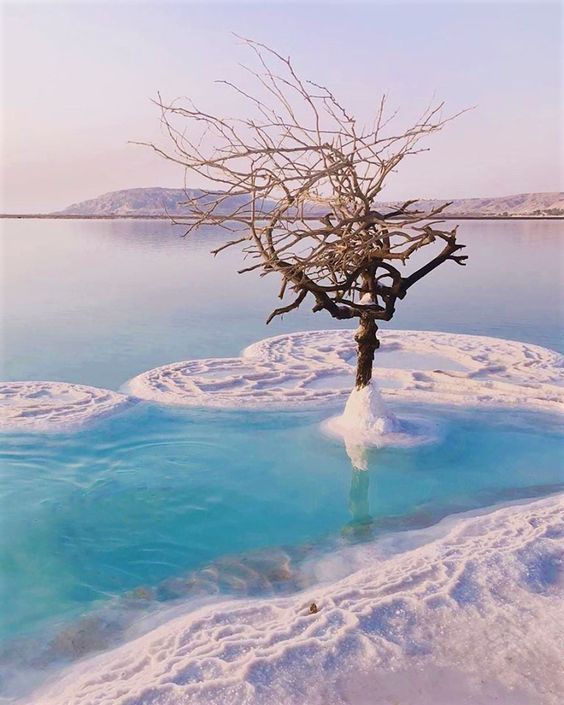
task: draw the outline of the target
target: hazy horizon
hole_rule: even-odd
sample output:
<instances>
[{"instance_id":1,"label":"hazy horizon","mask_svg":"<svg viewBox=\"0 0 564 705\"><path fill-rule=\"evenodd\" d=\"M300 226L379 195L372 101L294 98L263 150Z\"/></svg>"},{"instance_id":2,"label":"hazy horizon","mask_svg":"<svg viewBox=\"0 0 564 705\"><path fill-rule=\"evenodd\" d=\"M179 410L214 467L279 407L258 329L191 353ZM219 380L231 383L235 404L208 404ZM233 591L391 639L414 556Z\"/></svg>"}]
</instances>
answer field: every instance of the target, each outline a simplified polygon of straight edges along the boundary
<instances>
[{"instance_id":1,"label":"hazy horizon","mask_svg":"<svg viewBox=\"0 0 564 705\"><path fill-rule=\"evenodd\" d=\"M0 215L44 215L55 214L75 205L96 201L102 197L124 191L151 190L157 189L174 190L184 191L184 186L163 186L158 184L149 186L140 186L119 188L112 191L101 193L81 199L67 204L65 208L48 211L32 211L30 210L21 212L13 211L0 211ZM495 195L472 196L453 198L448 195L416 199L422 202L430 200L449 201L456 201L497 199L502 200L506 198L547 193L562 194L564 192L559 190L550 192L526 192ZM413 194L413 198L417 198L417 194ZM376 200L384 201L384 198ZM221 191L221 187L216 190Z\"/></svg>"},{"instance_id":2,"label":"hazy horizon","mask_svg":"<svg viewBox=\"0 0 564 705\"><path fill-rule=\"evenodd\" d=\"M419 113L431 99L445 100L450 113L475 104L476 109L460 117L427 144L432 150L405 163L382 194L382 198L477 198L564 190L562 159L562 9L560 3L370 3L356 4L156 3L60 3L20 4L8 2L2 7L3 159L1 212L48 212L116 190L153 187L182 188L183 171L127 140L159 140L159 110L150 102L160 90L166 99L189 94L200 105L231 115L239 106L212 82L220 78L238 79L241 75L237 64L251 59L231 31L262 41L291 56L297 69L306 77L328 85L361 120L369 118L384 91L405 118Z\"/></svg>"}]
</instances>

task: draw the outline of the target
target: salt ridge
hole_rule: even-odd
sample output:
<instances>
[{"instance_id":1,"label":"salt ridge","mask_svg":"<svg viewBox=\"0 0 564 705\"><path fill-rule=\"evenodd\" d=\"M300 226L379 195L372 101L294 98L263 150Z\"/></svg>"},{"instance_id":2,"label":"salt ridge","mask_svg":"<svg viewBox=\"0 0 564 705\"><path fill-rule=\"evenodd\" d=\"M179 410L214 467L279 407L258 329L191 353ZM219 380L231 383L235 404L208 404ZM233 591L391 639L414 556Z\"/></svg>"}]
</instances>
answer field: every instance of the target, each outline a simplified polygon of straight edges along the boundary
<instances>
[{"instance_id":1,"label":"salt ridge","mask_svg":"<svg viewBox=\"0 0 564 705\"><path fill-rule=\"evenodd\" d=\"M123 408L135 398L170 405L202 407L263 409L305 409L339 404L348 397L353 384L355 345L352 330L328 330L295 333L268 338L246 348L240 357L199 359L174 363L143 372L124 385L125 394L83 385L40 381L0 383L1 429L9 431L52 431L77 429L94 420ZM504 406L558 412L564 408L564 358L556 352L531 344L488 337L425 331L382 331L380 349L384 352L438 357L439 361L452 360L462 366L462 370L439 369L429 370L378 367L378 352L375 359L374 380L381 385L384 400L468 406Z\"/></svg>"},{"instance_id":2,"label":"salt ridge","mask_svg":"<svg viewBox=\"0 0 564 705\"><path fill-rule=\"evenodd\" d=\"M403 705L470 705L517 704L556 705L564 685L560 655L560 642L564 624L561 602L564 584L557 570L564 556L564 499L563 495L521 505L506 507L485 515L450 519L427 532L433 540L394 556L376 543L350 548L324 560L314 569L327 578L327 561L336 562L342 574L348 561L353 574L287 598L226 601L173 619L149 633L110 652L77 664L26 702L53 705L299 705L381 704L400 701ZM310 615L309 606L315 600L319 612ZM423 532L418 532L415 543L421 543Z\"/></svg>"},{"instance_id":3,"label":"salt ridge","mask_svg":"<svg viewBox=\"0 0 564 705\"><path fill-rule=\"evenodd\" d=\"M301 408L325 405L342 401L348 397L353 383L355 345L352 330L327 330L295 333L266 339L247 347L239 358L189 360L159 367L141 374L128 382L124 389L139 398L166 404L228 408ZM564 401L564 358L556 352L531 344L488 337L425 331L382 331L381 336L381 351L432 355L457 361L465 370L425 370L378 367L378 352L375 358L374 380L393 381L396 386L381 388L384 399L475 406L511 406L561 412Z\"/></svg>"},{"instance_id":4,"label":"salt ridge","mask_svg":"<svg viewBox=\"0 0 564 705\"><path fill-rule=\"evenodd\" d=\"M93 421L127 407L133 400L122 394L110 390L70 383L42 381L0 382L0 429L4 431L43 432L66 430L76 430Z\"/></svg>"}]
</instances>

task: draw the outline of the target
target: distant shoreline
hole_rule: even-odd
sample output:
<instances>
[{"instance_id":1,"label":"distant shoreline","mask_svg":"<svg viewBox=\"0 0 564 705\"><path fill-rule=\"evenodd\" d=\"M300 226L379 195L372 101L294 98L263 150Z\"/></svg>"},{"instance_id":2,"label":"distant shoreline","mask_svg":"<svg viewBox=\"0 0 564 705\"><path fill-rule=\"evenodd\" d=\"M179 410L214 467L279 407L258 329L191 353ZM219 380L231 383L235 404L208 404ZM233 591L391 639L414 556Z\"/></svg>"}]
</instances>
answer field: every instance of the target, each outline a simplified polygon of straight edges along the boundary
<instances>
[{"instance_id":1,"label":"distant shoreline","mask_svg":"<svg viewBox=\"0 0 564 705\"><path fill-rule=\"evenodd\" d=\"M173 222L175 217L179 219L188 217L184 216L153 215L149 214L144 215L140 214L114 215L77 215L31 214L0 214L0 219L9 219L74 220L161 220ZM449 215L441 215L440 220L502 220L506 221L515 220L533 220L537 221L554 220L564 220L564 216L554 215L481 215Z\"/></svg>"}]
</instances>

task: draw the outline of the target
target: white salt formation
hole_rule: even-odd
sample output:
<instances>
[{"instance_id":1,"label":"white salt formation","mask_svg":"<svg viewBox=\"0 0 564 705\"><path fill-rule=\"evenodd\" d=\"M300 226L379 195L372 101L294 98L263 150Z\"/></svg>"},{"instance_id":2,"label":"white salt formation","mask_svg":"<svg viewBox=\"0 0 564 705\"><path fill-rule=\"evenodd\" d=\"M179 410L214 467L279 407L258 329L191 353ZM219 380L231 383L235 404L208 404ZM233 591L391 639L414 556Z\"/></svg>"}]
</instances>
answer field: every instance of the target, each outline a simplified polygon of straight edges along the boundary
<instances>
[{"instance_id":1,"label":"white salt formation","mask_svg":"<svg viewBox=\"0 0 564 705\"><path fill-rule=\"evenodd\" d=\"M411 446L428 442L434 439L428 424L400 419L393 414L386 405L376 384L374 382L362 389L353 389L345 405L344 413L325 422L322 427L328 434L344 440L347 453L354 468L358 470L366 470L368 466L367 448L372 447L397 446Z\"/></svg>"},{"instance_id":2,"label":"white salt formation","mask_svg":"<svg viewBox=\"0 0 564 705\"><path fill-rule=\"evenodd\" d=\"M400 701L404 705L531 705L557 705L564 688L561 666L561 636L564 632L562 562L564 558L564 498L559 496L486 514L446 521L424 532L398 535L394 554L388 540L345 549L311 567L324 584L286 598L227 600L177 617L118 648L75 665L22 703L37 705L285 705L382 705ZM238 358L194 360L161 367L136 376L126 387L135 397L165 404L235 408L310 408L347 402L343 415L326 423L330 431L342 436L356 468L366 468L366 446L405 441L419 434L405 420L396 418L385 405L399 401L516 408L560 412L564 400L562 356L538 346L486 337L414 331L384 331L380 351L412 360L410 369L379 367L376 353L373 385L352 393L355 351L352 331L319 331L279 336L253 344ZM0 384L5 429L48 430L74 428L124 407L132 398L103 389L49 382L22 382ZM427 370L430 355L437 366Z\"/></svg>"},{"instance_id":3,"label":"white salt formation","mask_svg":"<svg viewBox=\"0 0 564 705\"><path fill-rule=\"evenodd\" d=\"M353 547L321 561L319 569L326 583L287 598L226 601L179 616L124 646L71 667L63 676L24 702L45 705L278 705L390 705L454 705L559 705L564 686L561 664L561 638L564 631L562 560L564 556L564 501L562 496L504 508L485 515L446 520L437 527L413 534L410 550L390 556L390 540ZM338 574L356 571L329 584L328 560L338 565ZM411 535L403 533L396 540L405 547ZM313 601L319 611L309 613Z\"/></svg>"},{"instance_id":4,"label":"white salt formation","mask_svg":"<svg viewBox=\"0 0 564 705\"><path fill-rule=\"evenodd\" d=\"M382 383L382 393L386 401L407 401L474 406L506 406L557 412L562 410L564 401L563 357L556 352L531 344L487 337L424 331L382 331L380 349L375 356L374 381ZM190 360L153 369L134 378L126 385L126 390L137 397L161 403L188 406L234 408L309 408L343 402L349 396L354 380L355 345L352 330L330 330L297 333L268 338L246 348L240 358ZM380 353L409 355L414 362L412 368L379 368L378 361ZM426 360L431 356L437 361L434 370L417 369L417 355ZM449 369L455 361L462 370Z\"/></svg>"},{"instance_id":5,"label":"white salt formation","mask_svg":"<svg viewBox=\"0 0 564 705\"><path fill-rule=\"evenodd\" d=\"M371 384L361 390L353 389L347 401L343 415L340 417L342 424L346 427L361 440L367 441L375 435L383 435L400 432L401 428L400 422L386 407L380 393L375 384Z\"/></svg>"},{"instance_id":6,"label":"white salt formation","mask_svg":"<svg viewBox=\"0 0 564 705\"><path fill-rule=\"evenodd\" d=\"M374 383L371 384L361 390L353 389L347 401L342 415L328 421L325 426L330 432L347 439L360 445L380 445L379 440L402 433L402 424L394 414L386 407L381 394Z\"/></svg>"},{"instance_id":7,"label":"white salt formation","mask_svg":"<svg viewBox=\"0 0 564 705\"><path fill-rule=\"evenodd\" d=\"M0 429L4 431L50 431L75 430L97 419L124 408L133 401L125 395L108 390L83 385L58 382L28 381L30 382L8 382L0 383Z\"/></svg>"},{"instance_id":8,"label":"white salt formation","mask_svg":"<svg viewBox=\"0 0 564 705\"><path fill-rule=\"evenodd\" d=\"M355 345L352 330L299 332L270 338L251 345L237 358L212 358L179 362L150 370L130 380L124 387L131 396L162 404L201 407L266 409L301 409L335 406L346 401L354 382ZM503 406L558 412L564 407L563 358L557 353L535 345L500 339L456 334L420 331L383 331L381 335L381 347L375 357L374 384L381 386L383 397L390 407L396 400L465 406ZM76 429L97 418L124 408L133 399L113 391L74 384L32 381L0 383L0 403L3 430L35 431ZM340 423L352 427L351 420L373 440L383 434L405 433L390 414L381 410L378 394L373 387L366 398L353 394ZM398 367L379 367L380 353L389 353L388 357L398 356ZM436 364L435 369L424 369L431 358ZM460 368L452 370L453 362Z\"/></svg>"}]
</instances>

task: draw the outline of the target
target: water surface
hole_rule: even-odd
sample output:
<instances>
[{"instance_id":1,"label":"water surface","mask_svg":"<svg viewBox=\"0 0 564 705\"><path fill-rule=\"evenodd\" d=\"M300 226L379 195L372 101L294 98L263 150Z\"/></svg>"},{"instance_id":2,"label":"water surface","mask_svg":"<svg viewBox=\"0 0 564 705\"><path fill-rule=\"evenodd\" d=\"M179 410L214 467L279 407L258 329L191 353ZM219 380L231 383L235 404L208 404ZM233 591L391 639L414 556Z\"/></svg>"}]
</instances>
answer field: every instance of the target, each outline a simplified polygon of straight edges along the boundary
<instances>
[{"instance_id":1,"label":"water surface","mask_svg":"<svg viewBox=\"0 0 564 705\"><path fill-rule=\"evenodd\" d=\"M477 413L400 406L400 413L423 416L436 427L436 442L420 447L372 450L369 455L369 472L354 472L342 444L321 434L318 426L325 413L262 413L172 409L142 404L81 432L67 435L12 435L5 437L2 451L1 540L3 621L0 636L22 634L50 620L63 620L96 604L138 588L155 588L165 580L207 566L222 557L270 547L314 546L319 549L340 537L354 540L385 531L428 525L449 514L521 496L535 496L555 490L562 480L562 446L556 421L540 415L538 423L522 414L483 410Z\"/></svg>"},{"instance_id":2,"label":"water surface","mask_svg":"<svg viewBox=\"0 0 564 705\"><path fill-rule=\"evenodd\" d=\"M76 434L4 435L1 452L0 587L3 612L0 628L0 692L14 688L2 682L2 672L14 672L34 654L31 669L38 672L52 661L36 655L52 642L57 656L77 657L110 644L98 618L87 623L85 643L67 629L109 605L124 605L141 596L153 605L204 593L299 589L299 561L311 551L330 550L336 543L369 539L382 533L432 524L445 515L520 497L541 496L562 487L562 445L558 422L549 416L483 410L466 412L404 405L395 412L424 417L437 428L437 442L419 447L370 451L367 473L354 472L343 446L320 433L319 422L336 411L284 413L168 409L142 403ZM4 378L70 381L117 389L129 378L152 367L192 357L232 356L257 339L295 330L338 327L328 316L310 313L307 307L265 327L263 322L276 303L277 281L235 274L241 258L232 251L214 259L208 253L221 239L209 229L186 241L180 228L157 221L21 221L3 221L2 243L4 256L2 365ZM557 221L462 222L460 236L468 244L469 266L446 264L411 290L390 327L439 330L507 337L562 350L561 223ZM394 366L390 354L382 356L381 366Z\"/></svg>"},{"instance_id":3,"label":"water surface","mask_svg":"<svg viewBox=\"0 0 564 705\"><path fill-rule=\"evenodd\" d=\"M6 379L36 379L70 381L117 389L125 380L155 366L193 357L236 355L250 343L270 335L317 328L346 327L322 312L312 315L309 305L265 326L266 317L277 304L278 281L273 277L236 274L241 255L229 250L214 258L208 254L223 238L209 228L186 240L182 228L162 221L62 221L22 220L1 222L4 267L3 374ZM394 320L383 327L425 329L490 335L526 341L562 350L564 290L560 285L562 275L564 224L559 221L465 221L460 224L459 238L467 244L468 266L464 268L448 262L412 288L404 301L399 302Z\"/></svg>"}]
</instances>

